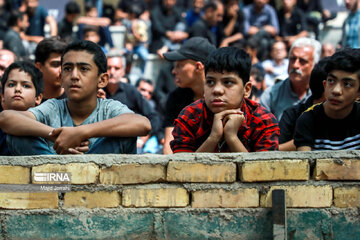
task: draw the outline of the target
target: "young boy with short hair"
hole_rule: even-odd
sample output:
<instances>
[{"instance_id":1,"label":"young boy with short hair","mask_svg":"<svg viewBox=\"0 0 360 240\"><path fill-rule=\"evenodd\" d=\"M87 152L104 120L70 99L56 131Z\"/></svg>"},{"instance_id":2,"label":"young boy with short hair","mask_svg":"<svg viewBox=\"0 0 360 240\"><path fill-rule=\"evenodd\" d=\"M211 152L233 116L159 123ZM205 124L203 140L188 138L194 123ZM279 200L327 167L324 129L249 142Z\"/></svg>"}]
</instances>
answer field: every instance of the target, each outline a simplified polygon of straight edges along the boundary
<instances>
[{"instance_id":1,"label":"young boy with short hair","mask_svg":"<svg viewBox=\"0 0 360 240\"><path fill-rule=\"evenodd\" d=\"M40 104L42 99L42 92L43 84L42 75L40 71L31 63L22 61L17 61L19 62L12 63L5 71L3 76L1 80L1 84L3 87L1 93L1 104L4 110L10 109L20 111L25 111ZM0 155L10 155L6 142L6 135L0 128Z\"/></svg>"},{"instance_id":2,"label":"young boy with short hair","mask_svg":"<svg viewBox=\"0 0 360 240\"><path fill-rule=\"evenodd\" d=\"M250 96L252 86L249 80L251 65L251 60L248 54L244 51L238 48L232 47L226 47L218 49L209 55L205 64L205 71L206 77L204 91L204 98L196 101L183 109L175 121L175 125L173 133L174 139L171 143L171 147L174 153L183 152L248 152L278 150L279 127L273 114L257 103L247 98Z\"/></svg>"},{"instance_id":3,"label":"young boy with short hair","mask_svg":"<svg viewBox=\"0 0 360 240\"><path fill-rule=\"evenodd\" d=\"M356 100L360 95L360 49L345 49L336 53L330 57L324 71L328 72L326 80L323 81L324 89L324 93L326 101L310 108L301 115L297 121L294 139L294 143L298 151L325 150L333 150L360 149L360 104Z\"/></svg>"},{"instance_id":4,"label":"young boy with short hair","mask_svg":"<svg viewBox=\"0 0 360 240\"><path fill-rule=\"evenodd\" d=\"M25 112L5 111L0 114L0 126L5 132L15 136L8 136L8 145L11 152L16 155L63 154L71 154L94 153L98 154L111 153L136 153L136 136L148 134L151 128L149 120L139 115L133 113L124 105L118 101L107 99L97 99L97 90L106 86L108 80L106 56L97 44L87 41L78 41L67 46L61 58L61 65L62 69L61 76L67 99L51 99L40 105Z\"/></svg>"}]
</instances>

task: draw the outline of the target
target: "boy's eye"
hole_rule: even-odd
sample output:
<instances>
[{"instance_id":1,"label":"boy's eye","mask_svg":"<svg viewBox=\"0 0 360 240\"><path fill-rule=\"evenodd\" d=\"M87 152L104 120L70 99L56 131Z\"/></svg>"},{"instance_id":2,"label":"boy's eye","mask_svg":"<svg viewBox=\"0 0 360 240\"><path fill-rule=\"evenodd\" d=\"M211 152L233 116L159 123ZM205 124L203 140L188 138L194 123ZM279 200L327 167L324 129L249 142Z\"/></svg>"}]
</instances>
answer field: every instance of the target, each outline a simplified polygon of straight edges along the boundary
<instances>
[{"instance_id":1,"label":"boy's eye","mask_svg":"<svg viewBox=\"0 0 360 240\"><path fill-rule=\"evenodd\" d=\"M330 78L329 79L328 77L327 82L330 84L334 83L334 80Z\"/></svg>"},{"instance_id":2,"label":"boy's eye","mask_svg":"<svg viewBox=\"0 0 360 240\"><path fill-rule=\"evenodd\" d=\"M26 88L31 88L31 85L27 84L24 84L23 87Z\"/></svg>"},{"instance_id":3,"label":"boy's eye","mask_svg":"<svg viewBox=\"0 0 360 240\"><path fill-rule=\"evenodd\" d=\"M213 85L214 83L214 81L212 80L206 80L206 85Z\"/></svg>"},{"instance_id":4,"label":"boy's eye","mask_svg":"<svg viewBox=\"0 0 360 240\"><path fill-rule=\"evenodd\" d=\"M10 83L6 86L11 87L15 87L15 84L14 83Z\"/></svg>"},{"instance_id":5,"label":"boy's eye","mask_svg":"<svg viewBox=\"0 0 360 240\"><path fill-rule=\"evenodd\" d=\"M226 80L225 82L224 80L224 85L228 86L232 86L233 84L233 82L231 81Z\"/></svg>"},{"instance_id":6,"label":"boy's eye","mask_svg":"<svg viewBox=\"0 0 360 240\"><path fill-rule=\"evenodd\" d=\"M348 81L344 82L344 86L348 88L352 87L354 85L350 82L346 82Z\"/></svg>"},{"instance_id":7,"label":"boy's eye","mask_svg":"<svg viewBox=\"0 0 360 240\"><path fill-rule=\"evenodd\" d=\"M86 67L81 67L80 70L83 71L88 71L90 69Z\"/></svg>"}]
</instances>

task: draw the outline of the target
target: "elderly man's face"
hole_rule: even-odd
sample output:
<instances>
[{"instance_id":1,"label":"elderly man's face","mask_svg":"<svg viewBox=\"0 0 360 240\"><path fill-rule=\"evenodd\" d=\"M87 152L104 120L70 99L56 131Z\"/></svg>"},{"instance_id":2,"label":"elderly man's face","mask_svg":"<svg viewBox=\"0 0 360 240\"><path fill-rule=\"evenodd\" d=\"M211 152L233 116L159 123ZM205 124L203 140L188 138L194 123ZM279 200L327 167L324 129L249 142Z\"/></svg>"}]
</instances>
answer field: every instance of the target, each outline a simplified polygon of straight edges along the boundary
<instances>
[{"instance_id":1,"label":"elderly man's face","mask_svg":"<svg viewBox=\"0 0 360 240\"><path fill-rule=\"evenodd\" d=\"M107 59L108 71L107 71L110 76L109 83L109 84L113 84L118 83L125 74L125 70L122 62L122 58L120 57L111 57Z\"/></svg>"},{"instance_id":2,"label":"elderly man's face","mask_svg":"<svg viewBox=\"0 0 360 240\"><path fill-rule=\"evenodd\" d=\"M296 47L291 50L291 51L289 55L289 62L288 71L291 82L303 82L307 84L308 84L310 77L311 72L314 66L314 60L313 55L314 51L312 47Z\"/></svg>"}]
</instances>

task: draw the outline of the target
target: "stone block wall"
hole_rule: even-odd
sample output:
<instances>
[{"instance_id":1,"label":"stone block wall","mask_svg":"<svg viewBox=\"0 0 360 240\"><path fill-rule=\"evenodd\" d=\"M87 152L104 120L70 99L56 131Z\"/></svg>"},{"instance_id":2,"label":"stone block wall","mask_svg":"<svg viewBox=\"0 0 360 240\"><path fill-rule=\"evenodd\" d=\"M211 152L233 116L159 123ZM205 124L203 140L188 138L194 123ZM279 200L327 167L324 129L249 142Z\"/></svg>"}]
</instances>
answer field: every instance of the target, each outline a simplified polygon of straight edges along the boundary
<instances>
[{"instance_id":1,"label":"stone block wall","mask_svg":"<svg viewBox=\"0 0 360 240\"><path fill-rule=\"evenodd\" d=\"M71 191L63 193L57 192L0 192L0 236L4 239L172 239L272 239L272 190L277 189L286 189L288 239L360 239L360 153L356 151L340 151L336 152L276 152L241 154L179 154L166 156L162 155L110 155L1 157L0 162L0 184L37 184L34 180L34 173L65 172L71 173Z\"/></svg>"}]
</instances>

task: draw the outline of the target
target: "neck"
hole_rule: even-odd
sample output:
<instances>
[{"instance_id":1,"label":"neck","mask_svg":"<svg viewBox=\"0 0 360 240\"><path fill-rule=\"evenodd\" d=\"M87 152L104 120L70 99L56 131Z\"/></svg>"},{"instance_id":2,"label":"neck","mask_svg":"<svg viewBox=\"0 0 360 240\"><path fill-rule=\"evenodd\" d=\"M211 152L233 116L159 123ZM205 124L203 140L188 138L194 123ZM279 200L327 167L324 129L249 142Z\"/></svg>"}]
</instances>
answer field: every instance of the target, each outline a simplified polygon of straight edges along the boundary
<instances>
[{"instance_id":1,"label":"neck","mask_svg":"<svg viewBox=\"0 0 360 240\"><path fill-rule=\"evenodd\" d=\"M117 90L119 87L119 83L110 83L106 86L108 87L106 88L110 95L114 95Z\"/></svg>"},{"instance_id":2,"label":"neck","mask_svg":"<svg viewBox=\"0 0 360 240\"><path fill-rule=\"evenodd\" d=\"M204 91L205 77L202 77L200 81L197 80L195 84L190 88L193 90L194 94L194 100L202 99L204 96Z\"/></svg>"},{"instance_id":3,"label":"neck","mask_svg":"<svg viewBox=\"0 0 360 240\"><path fill-rule=\"evenodd\" d=\"M274 59L274 60L277 65L281 65L282 64L284 59Z\"/></svg>"},{"instance_id":4,"label":"neck","mask_svg":"<svg viewBox=\"0 0 360 240\"><path fill-rule=\"evenodd\" d=\"M10 28L12 29L12 30L16 32L20 32L20 28L16 26L14 26Z\"/></svg>"},{"instance_id":5,"label":"neck","mask_svg":"<svg viewBox=\"0 0 360 240\"><path fill-rule=\"evenodd\" d=\"M309 88L309 84L307 81L306 83L302 81L303 82L298 82L294 83L290 81L292 90L298 95L299 99L302 99L306 94Z\"/></svg>"},{"instance_id":6,"label":"neck","mask_svg":"<svg viewBox=\"0 0 360 240\"><path fill-rule=\"evenodd\" d=\"M324 110L326 115L330 118L335 119L343 119L347 117L351 113L354 104L352 104L346 108L338 111L335 111L331 110L328 106L328 104L325 100L323 107L324 105Z\"/></svg>"},{"instance_id":7,"label":"neck","mask_svg":"<svg viewBox=\"0 0 360 240\"><path fill-rule=\"evenodd\" d=\"M43 92L44 99L57 98L64 94L64 88L60 87L46 86L45 84Z\"/></svg>"},{"instance_id":8,"label":"neck","mask_svg":"<svg viewBox=\"0 0 360 240\"><path fill-rule=\"evenodd\" d=\"M78 101L72 101L71 99L67 99L67 104L69 111L70 114L75 125L79 125L93 112L97 105L97 99L96 95L93 97L85 101L81 101L77 102Z\"/></svg>"}]
</instances>

